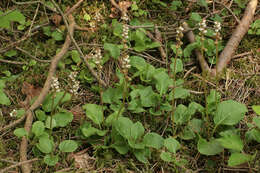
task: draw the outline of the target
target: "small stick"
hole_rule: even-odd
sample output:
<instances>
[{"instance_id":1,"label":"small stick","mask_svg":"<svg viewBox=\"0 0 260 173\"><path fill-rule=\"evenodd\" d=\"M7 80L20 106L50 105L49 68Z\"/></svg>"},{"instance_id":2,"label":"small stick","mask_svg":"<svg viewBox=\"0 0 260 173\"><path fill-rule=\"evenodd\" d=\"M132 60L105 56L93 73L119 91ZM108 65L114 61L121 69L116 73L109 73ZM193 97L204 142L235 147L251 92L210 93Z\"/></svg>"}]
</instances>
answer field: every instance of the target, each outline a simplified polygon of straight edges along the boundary
<instances>
[{"instance_id":1,"label":"small stick","mask_svg":"<svg viewBox=\"0 0 260 173\"><path fill-rule=\"evenodd\" d=\"M37 61L45 63L49 63L52 61L50 60L43 60L39 59L35 56L32 55L27 51L17 46L15 48L28 56Z\"/></svg>"},{"instance_id":2,"label":"small stick","mask_svg":"<svg viewBox=\"0 0 260 173\"><path fill-rule=\"evenodd\" d=\"M24 161L16 163L15 164L0 170L0 173L5 173L9 170L16 167L20 166L24 164L26 164L40 160L38 158L34 158L34 159Z\"/></svg>"},{"instance_id":3,"label":"small stick","mask_svg":"<svg viewBox=\"0 0 260 173\"><path fill-rule=\"evenodd\" d=\"M0 59L0 62L12 64L19 65L29 64L26 62L12 61L8 60Z\"/></svg>"},{"instance_id":4,"label":"small stick","mask_svg":"<svg viewBox=\"0 0 260 173\"><path fill-rule=\"evenodd\" d=\"M72 13L75 9L79 7L80 5L84 0L79 0L76 4L67 11L64 15L67 16L67 15Z\"/></svg>"}]
</instances>

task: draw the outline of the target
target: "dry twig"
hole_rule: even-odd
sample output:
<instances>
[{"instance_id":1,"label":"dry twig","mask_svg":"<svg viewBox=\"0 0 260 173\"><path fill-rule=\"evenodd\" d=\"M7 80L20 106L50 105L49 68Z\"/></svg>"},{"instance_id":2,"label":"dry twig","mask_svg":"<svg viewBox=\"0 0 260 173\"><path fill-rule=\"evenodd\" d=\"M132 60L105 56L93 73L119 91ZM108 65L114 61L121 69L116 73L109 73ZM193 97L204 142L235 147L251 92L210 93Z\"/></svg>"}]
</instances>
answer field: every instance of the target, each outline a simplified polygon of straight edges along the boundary
<instances>
[{"instance_id":1,"label":"dry twig","mask_svg":"<svg viewBox=\"0 0 260 173\"><path fill-rule=\"evenodd\" d=\"M33 158L35 159L28 160L21 162L16 163L12 165L1 170L0 169L0 173L5 173L9 170L16 167L20 166L24 164L26 164L40 160L37 158Z\"/></svg>"},{"instance_id":2,"label":"dry twig","mask_svg":"<svg viewBox=\"0 0 260 173\"><path fill-rule=\"evenodd\" d=\"M65 54L69 48L71 41L70 36L68 35L73 35L75 23L72 15L67 16L69 17L70 24L68 29L68 33L64 44L60 51L54 57L50 65L48 75L43 88L40 94L36 100L27 111L26 114L26 120L24 128L28 132L30 131L33 119L33 112L36 108L40 106L47 94L50 88L52 80L52 78L54 75L55 74L57 65L59 61ZM27 148L28 142L26 137L23 137L22 140L20 147L20 160L22 161L26 161L27 159ZM31 172L31 168L29 163L22 165L22 169L23 173L29 173Z\"/></svg>"}]
</instances>

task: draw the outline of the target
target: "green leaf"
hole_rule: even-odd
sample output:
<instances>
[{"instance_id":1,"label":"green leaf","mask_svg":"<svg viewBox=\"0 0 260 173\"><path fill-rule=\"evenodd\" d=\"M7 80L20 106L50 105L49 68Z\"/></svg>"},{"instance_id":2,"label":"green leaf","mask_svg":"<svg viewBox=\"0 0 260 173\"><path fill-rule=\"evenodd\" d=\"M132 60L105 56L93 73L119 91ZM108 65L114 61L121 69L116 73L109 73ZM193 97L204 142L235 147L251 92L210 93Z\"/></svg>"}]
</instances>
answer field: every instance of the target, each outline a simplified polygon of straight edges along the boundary
<instances>
[{"instance_id":1,"label":"green leaf","mask_svg":"<svg viewBox=\"0 0 260 173\"><path fill-rule=\"evenodd\" d=\"M238 4L239 7L241 8L245 8L245 6L248 0L234 0L235 3Z\"/></svg>"},{"instance_id":2,"label":"green leaf","mask_svg":"<svg viewBox=\"0 0 260 173\"><path fill-rule=\"evenodd\" d=\"M260 129L260 117L254 117L253 120L254 124Z\"/></svg>"},{"instance_id":3,"label":"green leaf","mask_svg":"<svg viewBox=\"0 0 260 173\"><path fill-rule=\"evenodd\" d=\"M188 45L184 48L183 55L185 58L190 57L193 50L198 47L198 43L196 42L188 44Z\"/></svg>"},{"instance_id":4,"label":"green leaf","mask_svg":"<svg viewBox=\"0 0 260 173\"><path fill-rule=\"evenodd\" d=\"M79 54L77 50L72 50L71 53L71 57L74 62L78 64L80 61L81 63L81 59Z\"/></svg>"},{"instance_id":5,"label":"green leaf","mask_svg":"<svg viewBox=\"0 0 260 173\"><path fill-rule=\"evenodd\" d=\"M102 106L94 104L85 104L84 106L83 104L83 109L85 109L86 115L88 118L92 120L95 124L100 125L102 125L100 124L104 121L103 112Z\"/></svg>"},{"instance_id":6,"label":"green leaf","mask_svg":"<svg viewBox=\"0 0 260 173\"><path fill-rule=\"evenodd\" d=\"M171 137L168 138L164 140L164 145L167 149L169 151L173 153L177 153L175 152L181 148L181 147L180 143L175 139Z\"/></svg>"},{"instance_id":7,"label":"green leaf","mask_svg":"<svg viewBox=\"0 0 260 173\"><path fill-rule=\"evenodd\" d=\"M231 135L226 135L218 139L217 139L224 148L230 149L238 151L242 151L243 149L243 142L240 137L239 135L235 134Z\"/></svg>"},{"instance_id":8,"label":"green leaf","mask_svg":"<svg viewBox=\"0 0 260 173\"><path fill-rule=\"evenodd\" d=\"M23 128L18 128L14 130L14 135L18 136L16 137L21 137L29 135L28 134L28 132Z\"/></svg>"},{"instance_id":9,"label":"green leaf","mask_svg":"<svg viewBox=\"0 0 260 173\"><path fill-rule=\"evenodd\" d=\"M232 153L230 157L229 158L228 162L228 166L237 166L244 163L249 162L252 158L252 156L247 154L237 153Z\"/></svg>"},{"instance_id":10,"label":"green leaf","mask_svg":"<svg viewBox=\"0 0 260 173\"><path fill-rule=\"evenodd\" d=\"M189 90L186 89L181 87L176 87L178 88L175 88L174 94L174 98L177 99L184 99L190 96L190 94ZM169 100L172 100L172 91L170 94Z\"/></svg>"},{"instance_id":11,"label":"green leaf","mask_svg":"<svg viewBox=\"0 0 260 173\"><path fill-rule=\"evenodd\" d=\"M71 95L68 93L64 94L66 93L63 91L61 92L51 93L47 95L43 103L42 107L45 112L51 112L52 110L53 109L57 107L59 103L61 104L70 100L71 99Z\"/></svg>"},{"instance_id":12,"label":"green leaf","mask_svg":"<svg viewBox=\"0 0 260 173\"><path fill-rule=\"evenodd\" d=\"M47 117L44 111L43 111L39 109L38 108L35 112L35 114L38 120L41 121L45 121Z\"/></svg>"},{"instance_id":13,"label":"green leaf","mask_svg":"<svg viewBox=\"0 0 260 173\"><path fill-rule=\"evenodd\" d=\"M22 13L17 10L15 10L10 12L8 11L5 12L6 14L7 15L3 15L3 12L0 16L0 28L10 29L10 23L14 21L15 22L19 22L21 24L25 24L25 17Z\"/></svg>"},{"instance_id":14,"label":"green leaf","mask_svg":"<svg viewBox=\"0 0 260 173\"><path fill-rule=\"evenodd\" d=\"M42 136L39 140L39 143L36 144L36 147L42 152L47 154L51 152L52 152L54 144L53 141L52 142L49 138L43 137Z\"/></svg>"},{"instance_id":15,"label":"green leaf","mask_svg":"<svg viewBox=\"0 0 260 173\"><path fill-rule=\"evenodd\" d=\"M120 99L124 98L123 97L123 90L120 88L108 88L108 89L104 91L102 95L102 99L103 103L110 103L108 104L116 103L120 103Z\"/></svg>"},{"instance_id":16,"label":"green leaf","mask_svg":"<svg viewBox=\"0 0 260 173\"><path fill-rule=\"evenodd\" d=\"M130 63L132 67L134 67L140 71L144 70L147 64L145 60L142 58L138 56L131 56L130 59Z\"/></svg>"},{"instance_id":17,"label":"green leaf","mask_svg":"<svg viewBox=\"0 0 260 173\"><path fill-rule=\"evenodd\" d=\"M11 51L7 51L4 55L8 57L12 57L16 55L17 55L17 51L15 50L9 50Z\"/></svg>"},{"instance_id":18,"label":"green leaf","mask_svg":"<svg viewBox=\"0 0 260 173\"><path fill-rule=\"evenodd\" d=\"M45 127L44 123L40 121L37 121L33 123L32 128L32 133L36 134L35 135L35 136L39 136L42 135L45 129Z\"/></svg>"},{"instance_id":19,"label":"green leaf","mask_svg":"<svg viewBox=\"0 0 260 173\"><path fill-rule=\"evenodd\" d=\"M49 26L45 27L43 27L43 33L48 36L50 37L52 33L51 31L51 27Z\"/></svg>"},{"instance_id":20,"label":"green leaf","mask_svg":"<svg viewBox=\"0 0 260 173\"><path fill-rule=\"evenodd\" d=\"M208 107L208 111L210 114L214 114L214 113L216 110L217 105L220 101L221 95L217 92L215 91L217 90L211 90L209 95L208 95L206 99Z\"/></svg>"},{"instance_id":21,"label":"green leaf","mask_svg":"<svg viewBox=\"0 0 260 173\"><path fill-rule=\"evenodd\" d=\"M208 6L206 0L198 0L197 3L201 6L206 7L208 10Z\"/></svg>"},{"instance_id":22,"label":"green leaf","mask_svg":"<svg viewBox=\"0 0 260 173\"><path fill-rule=\"evenodd\" d=\"M139 150L134 150L134 152L133 152L138 161L143 162L141 163L147 164L148 162L148 158L147 160L148 155L148 151L146 149L143 149Z\"/></svg>"},{"instance_id":23,"label":"green leaf","mask_svg":"<svg viewBox=\"0 0 260 173\"><path fill-rule=\"evenodd\" d=\"M53 115L53 118L56 122L56 126L59 127L63 127L67 126L71 121L72 123L73 118L73 114L71 112L67 111L65 112L60 112Z\"/></svg>"},{"instance_id":24,"label":"green leaf","mask_svg":"<svg viewBox=\"0 0 260 173\"><path fill-rule=\"evenodd\" d=\"M191 20L195 22L200 22L202 20L201 16L197 13L191 13L190 17L190 21Z\"/></svg>"},{"instance_id":25,"label":"green leaf","mask_svg":"<svg viewBox=\"0 0 260 173\"><path fill-rule=\"evenodd\" d=\"M159 91L160 95L161 96L166 93L170 84L172 84L172 81L166 72L160 69L156 69L158 70L154 73L153 77L155 80L155 85L157 90Z\"/></svg>"},{"instance_id":26,"label":"green leaf","mask_svg":"<svg viewBox=\"0 0 260 173\"><path fill-rule=\"evenodd\" d=\"M173 156L172 158L172 153L168 152L164 152L164 150L160 155L160 157L163 161L168 162L173 162L174 160Z\"/></svg>"},{"instance_id":27,"label":"green leaf","mask_svg":"<svg viewBox=\"0 0 260 173\"><path fill-rule=\"evenodd\" d=\"M57 125L56 120L50 116L48 116L45 122L45 127L49 129L52 129L56 127Z\"/></svg>"},{"instance_id":28,"label":"green leaf","mask_svg":"<svg viewBox=\"0 0 260 173\"><path fill-rule=\"evenodd\" d=\"M110 146L113 148L119 153L123 155L127 154L130 148L129 147L125 141L118 141Z\"/></svg>"},{"instance_id":29,"label":"green leaf","mask_svg":"<svg viewBox=\"0 0 260 173\"><path fill-rule=\"evenodd\" d=\"M151 132L152 133L148 133L145 135L143 140L145 144L147 147L151 147L157 149L159 149L163 146L164 142L163 136L162 138L159 134Z\"/></svg>"},{"instance_id":30,"label":"green leaf","mask_svg":"<svg viewBox=\"0 0 260 173\"><path fill-rule=\"evenodd\" d=\"M176 61L176 66L175 73L178 73L183 71L183 64L181 59L177 58ZM173 57L171 60L172 64L171 62L170 66L172 73L174 70L174 63L175 61Z\"/></svg>"},{"instance_id":31,"label":"green leaf","mask_svg":"<svg viewBox=\"0 0 260 173\"><path fill-rule=\"evenodd\" d=\"M84 19L84 20L88 21L92 18L91 17L90 15L86 13L86 15L85 13L83 17Z\"/></svg>"},{"instance_id":32,"label":"green leaf","mask_svg":"<svg viewBox=\"0 0 260 173\"><path fill-rule=\"evenodd\" d=\"M25 114L25 110L24 109L20 109L16 111L16 118L20 118L21 117Z\"/></svg>"},{"instance_id":33,"label":"green leaf","mask_svg":"<svg viewBox=\"0 0 260 173\"><path fill-rule=\"evenodd\" d=\"M113 33L115 36L122 37L123 27L124 26L115 19L113 19L112 22Z\"/></svg>"},{"instance_id":34,"label":"green leaf","mask_svg":"<svg viewBox=\"0 0 260 173\"><path fill-rule=\"evenodd\" d=\"M81 130L83 135L87 138L93 135L95 135L104 136L107 132L107 130L100 130L96 128L92 127L87 127L89 128L82 128Z\"/></svg>"},{"instance_id":35,"label":"green leaf","mask_svg":"<svg viewBox=\"0 0 260 173\"><path fill-rule=\"evenodd\" d=\"M54 40L58 41L62 41L63 39L63 33L60 32L56 30L54 32L53 31L51 35L54 39Z\"/></svg>"},{"instance_id":36,"label":"green leaf","mask_svg":"<svg viewBox=\"0 0 260 173\"><path fill-rule=\"evenodd\" d=\"M143 123L140 123L139 121L135 123L131 126L131 130L130 131L132 139L135 141L139 138L144 134L144 128L142 124Z\"/></svg>"},{"instance_id":37,"label":"green leaf","mask_svg":"<svg viewBox=\"0 0 260 173\"><path fill-rule=\"evenodd\" d=\"M129 118L123 117L119 117L117 121L115 121L113 125L117 131L120 135L127 139L130 139L131 137L131 128L133 124L133 123Z\"/></svg>"},{"instance_id":38,"label":"green leaf","mask_svg":"<svg viewBox=\"0 0 260 173\"><path fill-rule=\"evenodd\" d=\"M258 142L259 144L260 142L260 130L255 129L251 129L253 130L247 131L245 137L246 135L246 140L249 141L249 142L253 140Z\"/></svg>"},{"instance_id":39,"label":"green leaf","mask_svg":"<svg viewBox=\"0 0 260 173\"><path fill-rule=\"evenodd\" d=\"M78 147L78 143L76 141L72 140L65 140L59 144L59 147L60 151L65 152L74 152Z\"/></svg>"},{"instance_id":40,"label":"green leaf","mask_svg":"<svg viewBox=\"0 0 260 173\"><path fill-rule=\"evenodd\" d=\"M140 98L142 106L144 107L148 107L155 106L158 100L157 97L156 92L155 94L151 86L149 86L142 89L139 89Z\"/></svg>"},{"instance_id":41,"label":"green leaf","mask_svg":"<svg viewBox=\"0 0 260 173\"><path fill-rule=\"evenodd\" d=\"M223 151L223 148L219 142L215 139L213 139L208 142L204 139L203 138L199 138L199 140L197 146L199 152L204 155L214 155L218 154Z\"/></svg>"},{"instance_id":42,"label":"green leaf","mask_svg":"<svg viewBox=\"0 0 260 173\"><path fill-rule=\"evenodd\" d=\"M191 117L191 114L188 113L188 108L184 105L183 104L179 104L176 109L174 115L174 122L179 125L185 124Z\"/></svg>"},{"instance_id":43,"label":"green leaf","mask_svg":"<svg viewBox=\"0 0 260 173\"><path fill-rule=\"evenodd\" d=\"M174 11L175 11L180 7L182 6L182 1L176 0L178 1L172 1L171 4L170 9Z\"/></svg>"},{"instance_id":44,"label":"green leaf","mask_svg":"<svg viewBox=\"0 0 260 173\"><path fill-rule=\"evenodd\" d=\"M223 124L224 125L234 125L238 123L244 116L247 111L248 111L245 105L240 103L233 100L226 100L228 101L224 101L218 104L216 114L214 117L214 123L217 125Z\"/></svg>"},{"instance_id":45,"label":"green leaf","mask_svg":"<svg viewBox=\"0 0 260 173\"><path fill-rule=\"evenodd\" d=\"M59 160L59 159L58 155L54 156L56 155L52 155L46 154L48 155L45 155L44 159L44 163L45 163L49 166L55 166Z\"/></svg>"},{"instance_id":46,"label":"green leaf","mask_svg":"<svg viewBox=\"0 0 260 173\"><path fill-rule=\"evenodd\" d=\"M118 59L118 58L120 54L120 50L119 45L114 44L110 43L105 43L104 46L104 50L107 50L113 58Z\"/></svg>"},{"instance_id":47,"label":"green leaf","mask_svg":"<svg viewBox=\"0 0 260 173\"><path fill-rule=\"evenodd\" d=\"M2 104L3 105L7 105L7 106L11 104L11 102L9 98L7 97L3 90L4 89L0 89L0 106Z\"/></svg>"},{"instance_id":48,"label":"green leaf","mask_svg":"<svg viewBox=\"0 0 260 173\"><path fill-rule=\"evenodd\" d=\"M253 105L252 108L257 115L260 115L260 105Z\"/></svg>"}]
</instances>

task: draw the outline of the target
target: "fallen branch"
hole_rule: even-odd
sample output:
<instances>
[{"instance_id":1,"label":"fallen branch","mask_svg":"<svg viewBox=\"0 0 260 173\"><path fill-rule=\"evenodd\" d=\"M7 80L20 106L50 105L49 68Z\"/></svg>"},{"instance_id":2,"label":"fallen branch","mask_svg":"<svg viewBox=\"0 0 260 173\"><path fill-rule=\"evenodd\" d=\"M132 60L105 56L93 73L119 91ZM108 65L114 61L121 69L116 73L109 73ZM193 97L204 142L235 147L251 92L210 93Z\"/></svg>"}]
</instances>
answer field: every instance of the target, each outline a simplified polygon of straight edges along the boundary
<instances>
[{"instance_id":1,"label":"fallen branch","mask_svg":"<svg viewBox=\"0 0 260 173\"><path fill-rule=\"evenodd\" d=\"M239 44L242 39L247 32L253 19L254 15L257 5L258 1L256 0L251 0L248 4L245 11L244 15L241 21L234 32L226 45L224 49L221 53L219 57L219 60L216 66L217 73L221 73L223 70L227 65L229 63Z\"/></svg>"},{"instance_id":2,"label":"fallen branch","mask_svg":"<svg viewBox=\"0 0 260 173\"><path fill-rule=\"evenodd\" d=\"M33 158L35 159L28 160L21 162L15 163L15 164L0 170L0 173L5 173L9 170L16 167L20 166L24 164L26 164L40 160L37 158Z\"/></svg>"},{"instance_id":3,"label":"fallen branch","mask_svg":"<svg viewBox=\"0 0 260 173\"><path fill-rule=\"evenodd\" d=\"M68 28L68 31L66 39L64 44L60 51L54 57L50 65L48 75L43 88L40 94L36 100L27 111L26 114L26 120L25 125L24 127L27 132L30 132L33 119L33 112L36 108L40 106L47 94L50 88L52 80L52 78L55 74L57 65L61 58L65 55L68 50L71 43L71 40L69 35L73 35L75 23L73 18L72 15L67 16L69 17L70 24ZM23 137L21 142L20 149L20 159L22 162L27 160L27 148L28 142L26 137ZM31 171L31 165L28 163L22 165L22 172L25 173L30 173Z\"/></svg>"},{"instance_id":4,"label":"fallen branch","mask_svg":"<svg viewBox=\"0 0 260 173\"><path fill-rule=\"evenodd\" d=\"M196 57L199 62L200 66L202 70L203 71L207 73L209 73L211 71L208 65L206 60L205 60L203 55L202 55L200 50L196 49L195 50ZM186 34L187 37L190 43L191 43L195 42L195 37L193 33L189 28L187 23L185 22L184 21L183 26L185 31L189 31Z\"/></svg>"}]
</instances>

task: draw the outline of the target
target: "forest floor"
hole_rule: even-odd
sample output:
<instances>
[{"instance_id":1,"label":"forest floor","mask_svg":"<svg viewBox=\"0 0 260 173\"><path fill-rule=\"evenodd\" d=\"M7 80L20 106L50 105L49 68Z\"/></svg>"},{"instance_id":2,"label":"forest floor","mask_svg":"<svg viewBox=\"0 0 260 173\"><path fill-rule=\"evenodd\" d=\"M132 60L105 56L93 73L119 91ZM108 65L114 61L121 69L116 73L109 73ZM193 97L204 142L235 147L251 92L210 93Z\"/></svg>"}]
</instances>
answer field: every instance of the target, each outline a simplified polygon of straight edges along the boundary
<instances>
[{"instance_id":1,"label":"forest floor","mask_svg":"<svg viewBox=\"0 0 260 173\"><path fill-rule=\"evenodd\" d=\"M218 70L219 57L231 36L241 21L248 3L252 1L228 0L211 1L205 0L170 1L164 0L142 0L122 1L105 0L95 1L73 0L19 1L0 1L0 173L9 172L60 172L120 172L124 173L139 172L162 172L259 172L260 168L260 25L260 7L258 3L249 27L228 63L226 63L221 72L214 74L212 69ZM201 54L209 70L203 68L197 54ZM195 36L194 42L190 42L187 32ZM184 27L183 22L188 23L188 29Z\"/></svg>"}]
</instances>

